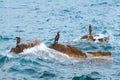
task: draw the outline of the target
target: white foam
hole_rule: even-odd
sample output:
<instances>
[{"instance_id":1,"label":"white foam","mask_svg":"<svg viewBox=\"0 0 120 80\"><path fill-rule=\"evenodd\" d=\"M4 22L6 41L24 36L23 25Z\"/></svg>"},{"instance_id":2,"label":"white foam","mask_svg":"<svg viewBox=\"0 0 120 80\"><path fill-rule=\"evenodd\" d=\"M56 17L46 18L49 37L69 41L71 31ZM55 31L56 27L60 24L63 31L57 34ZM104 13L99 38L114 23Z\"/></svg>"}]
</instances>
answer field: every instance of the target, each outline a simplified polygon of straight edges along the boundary
<instances>
[{"instance_id":1,"label":"white foam","mask_svg":"<svg viewBox=\"0 0 120 80\"><path fill-rule=\"evenodd\" d=\"M95 36L94 39L98 39L106 37L110 37L108 35L98 34L98 36Z\"/></svg>"},{"instance_id":2,"label":"white foam","mask_svg":"<svg viewBox=\"0 0 120 80\"><path fill-rule=\"evenodd\" d=\"M92 62L93 64L93 62L98 63L112 63L113 62L113 58L110 56L101 56L97 57L88 57L87 60L88 62Z\"/></svg>"},{"instance_id":3,"label":"white foam","mask_svg":"<svg viewBox=\"0 0 120 80\"><path fill-rule=\"evenodd\" d=\"M14 56L10 54L8 49L6 52L1 53L1 55L6 56L10 58L12 58Z\"/></svg>"},{"instance_id":4,"label":"white foam","mask_svg":"<svg viewBox=\"0 0 120 80\"><path fill-rule=\"evenodd\" d=\"M72 41L76 42L80 41L80 37L77 38Z\"/></svg>"},{"instance_id":5,"label":"white foam","mask_svg":"<svg viewBox=\"0 0 120 80\"><path fill-rule=\"evenodd\" d=\"M49 59L50 58L58 60L61 62L63 62L71 57L69 57L69 56L65 54L60 52L53 49L48 48L44 43L41 43L41 44L31 48L26 49L21 53L19 54L33 54L39 57L41 57L45 59Z\"/></svg>"}]
</instances>

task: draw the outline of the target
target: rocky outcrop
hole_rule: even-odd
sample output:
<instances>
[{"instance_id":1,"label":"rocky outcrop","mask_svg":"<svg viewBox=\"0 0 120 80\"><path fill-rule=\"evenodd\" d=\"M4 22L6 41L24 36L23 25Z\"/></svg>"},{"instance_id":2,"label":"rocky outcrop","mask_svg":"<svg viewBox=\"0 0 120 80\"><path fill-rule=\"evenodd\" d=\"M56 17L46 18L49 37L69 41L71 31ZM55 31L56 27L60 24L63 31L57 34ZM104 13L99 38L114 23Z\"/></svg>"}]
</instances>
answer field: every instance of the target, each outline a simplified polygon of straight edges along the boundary
<instances>
[{"instance_id":1,"label":"rocky outcrop","mask_svg":"<svg viewBox=\"0 0 120 80\"><path fill-rule=\"evenodd\" d=\"M86 54L81 51L77 48L70 45L56 44L58 43L51 45L50 48L54 49L68 55L68 56L78 58L86 58L87 57Z\"/></svg>"},{"instance_id":2,"label":"rocky outcrop","mask_svg":"<svg viewBox=\"0 0 120 80\"><path fill-rule=\"evenodd\" d=\"M54 44L53 44L50 46L48 47L54 49L67 55L71 57L78 58L87 58L88 56L86 55L88 54L90 54L96 57L97 56L111 56L111 53L109 52L99 52L101 51L95 52L87 52L87 54L81 51L82 50L80 50L76 47L69 45L67 45L56 43ZM24 51L24 49L26 49L39 45L41 42L38 40L33 40L35 41L25 42L27 43L22 43L15 47L10 50L10 52L12 52L18 54Z\"/></svg>"},{"instance_id":3,"label":"rocky outcrop","mask_svg":"<svg viewBox=\"0 0 120 80\"><path fill-rule=\"evenodd\" d=\"M27 43L22 43L15 47L10 50L10 52L12 52L18 54L22 52L23 52L24 49L30 48L40 44L41 42L38 40L33 40L35 41L25 42Z\"/></svg>"},{"instance_id":4,"label":"rocky outcrop","mask_svg":"<svg viewBox=\"0 0 120 80\"><path fill-rule=\"evenodd\" d=\"M101 34L96 34L98 35L93 34L89 35L90 34L86 35L85 35L80 38L82 40L92 41L92 42L105 43L106 41L106 44L109 40L109 36Z\"/></svg>"},{"instance_id":5,"label":"rocky outcrop","mask_svg":"<svg viewBox=\"0 0 120 80\"><path fill-rule=\"evenodd\" d=\"M87 53L92 55L95 56L111 56L111 53L109 52L103 52L97 51L99 52L87 52Z\"/></svg>"},{"instance_id":6,"label":"rocky outcrop","mask_svg":"<svg viewBox=\"0 0 120 80\"><path fill-rule=\"evenodd\" d=\"M49 47L51 48L61 52L71 57L78 58L87 58L87 55L83 52L77 48L70 45L56 44L58 43L54 44L53 44ZM97 56L111 56L111 53L109 52L103 52L97 51L99 52L87 52L87 53L92 55L96 57Z\"/></svg>"}]
</instances>

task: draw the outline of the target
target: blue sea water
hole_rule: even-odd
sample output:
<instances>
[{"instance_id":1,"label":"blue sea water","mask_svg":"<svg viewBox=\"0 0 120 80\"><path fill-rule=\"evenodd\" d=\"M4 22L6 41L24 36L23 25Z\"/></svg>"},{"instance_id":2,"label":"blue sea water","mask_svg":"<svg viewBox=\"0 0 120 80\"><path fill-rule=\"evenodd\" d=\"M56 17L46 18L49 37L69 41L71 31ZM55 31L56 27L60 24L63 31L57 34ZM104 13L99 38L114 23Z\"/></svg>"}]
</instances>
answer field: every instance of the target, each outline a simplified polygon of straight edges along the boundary
<instances>
[{"instance_id":1,"label":"blue sea water","mask_svg":"<svg viewBox=\"0 0 120 80\"><path fill-rule=\"evenodd\" d=\"M120 80L120 57L119 59L120 53L120 0L0 0L0 56L0 80ZM63 44L69 44L77 47L85 52L90 51L109 51L113 54L111 57L90 57L86 59L75 59L54 50L48 48L53 42L57 31L60 31L60 38L59 42ZM25 50L22 54L17 54L9 53L10 49L15 46L15 37L19 35L22 39L22 42L25 42L33 40L38 39L43 42L42 44L33 48ZM88 33L88 27L90 23L93 27L93 33L99 33L109 35L110 39L109 43L101 43L103 44L81 41L79 40L80 36Z\"/></svg>"}]
</instances>

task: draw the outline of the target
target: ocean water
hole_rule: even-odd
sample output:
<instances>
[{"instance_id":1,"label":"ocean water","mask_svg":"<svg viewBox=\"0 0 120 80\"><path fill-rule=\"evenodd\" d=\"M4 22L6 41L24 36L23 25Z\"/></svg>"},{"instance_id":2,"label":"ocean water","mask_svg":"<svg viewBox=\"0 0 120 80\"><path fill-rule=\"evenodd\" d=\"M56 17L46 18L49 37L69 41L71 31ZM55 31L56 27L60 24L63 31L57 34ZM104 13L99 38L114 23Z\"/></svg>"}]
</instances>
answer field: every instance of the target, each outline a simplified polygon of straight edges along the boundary
<instances>
[{"instance_id":1,"label":"ocean water","mask_svg":"<svg viewBox=\"0 0 120 80\"><path fill-rule=\"evenodd\" d=\"M120 80L120 24L120 0L0 0L0 80ZM53 42L57 31L60 31L60 38L59 43L65 44L69 44L77 47L85 52L90 51L110 51L113 55L110 57L91 57L84 59L78 59L72 58L59 52L52 49L48 48ZM25 50L22 54L17 54L9 53L10 49L16 45L15 39L16 35L22 38L22 42L25 42L37 39L43 42L41 45ZM93 33L98 34L104 34L110 36L110 41L107 43L95 43L84 41L80 41L80 36L88 33L88 27L90 23L93 27Z\"/></svg>"}]
</instances>

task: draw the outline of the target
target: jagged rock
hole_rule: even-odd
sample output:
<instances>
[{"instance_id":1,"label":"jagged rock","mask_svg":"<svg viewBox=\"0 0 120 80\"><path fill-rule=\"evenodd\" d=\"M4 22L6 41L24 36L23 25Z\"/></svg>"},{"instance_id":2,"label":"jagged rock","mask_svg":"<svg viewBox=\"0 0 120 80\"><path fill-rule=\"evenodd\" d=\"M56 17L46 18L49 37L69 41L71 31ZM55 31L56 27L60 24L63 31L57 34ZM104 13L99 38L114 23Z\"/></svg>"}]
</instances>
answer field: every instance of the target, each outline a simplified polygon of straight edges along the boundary
<instances>
[{"instance_id":1,"label":"jagged rock","mask_svg":"<svg viewBox=\"0 0 120 80\"><path fill-rule=\"evenodd\" d=\"M109 52L103 52L97 51L99 52L87 52L88 54L92 54L94 56L111 56L111 53Z\"/></svg>"},{"instance_id":2,"label":"jagged rock","mask_svg":"<svg viewBox=\"0 0 120 80\"><path fill-rule=\"evenodd\" d=\"M81 51L77 48L70 45L65 45L56 43L56 44L51 45L50 48L54 49L68 55L68 56L78 58L86 58L87 57L86 54Z\"/></svg>"},{"instance_id":3,"label":"jagged rock","mask_svg":"<svg viewBox=\"0 0 120 80\"><path fill-rule=\"evenodd\" d=\"M10 52L16 53L17 54L23 52L24 49L30 48L40 44L41 42L38 40L33 40L35 41L25 42L27 43L22 43L17 46L13 48L11 48Z\"/></svg>"}]
</instances>

